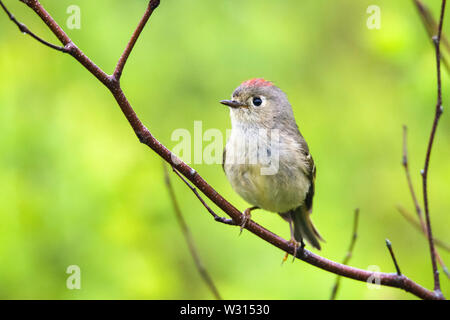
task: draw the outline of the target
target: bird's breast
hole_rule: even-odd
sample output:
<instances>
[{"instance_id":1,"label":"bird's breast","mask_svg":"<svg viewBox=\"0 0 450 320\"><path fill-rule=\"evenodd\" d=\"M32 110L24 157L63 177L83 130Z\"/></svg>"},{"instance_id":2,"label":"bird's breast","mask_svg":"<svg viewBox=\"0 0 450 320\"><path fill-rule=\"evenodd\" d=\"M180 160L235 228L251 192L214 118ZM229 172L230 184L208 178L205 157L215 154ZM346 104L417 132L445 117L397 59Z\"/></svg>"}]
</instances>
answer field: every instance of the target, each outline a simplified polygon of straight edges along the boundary
<instances>
[{"instance_id":1,"label":"bird's breast","mask_svg":"<svg viewBox=\"0 0 450 320\"><path fill-rule=\"evenodd\" d=\"M303 203L311 183L305 174L305 165L302 152L298 147L291 145L290 140L279 136L278 141L262 130L233 130L227 143L224 164L225 173L233 188L242 198L251 204L270 211L283 213L295 208Z\"/></svg>"}]
</instances>

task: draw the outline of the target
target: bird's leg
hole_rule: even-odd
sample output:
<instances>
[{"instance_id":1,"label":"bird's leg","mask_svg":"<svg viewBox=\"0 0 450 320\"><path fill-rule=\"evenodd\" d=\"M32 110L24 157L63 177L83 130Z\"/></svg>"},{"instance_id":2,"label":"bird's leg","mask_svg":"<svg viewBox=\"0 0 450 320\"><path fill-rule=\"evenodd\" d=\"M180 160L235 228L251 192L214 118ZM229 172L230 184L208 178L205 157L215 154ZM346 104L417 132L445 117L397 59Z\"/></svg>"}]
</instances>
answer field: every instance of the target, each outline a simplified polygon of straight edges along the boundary
<instances>
[{"instance_id":1,"label":"bird's leg","mask_svg":"<svg viewBox=\"0 0 450 320\"><path fill-rule=\"evenodd\" d=\"M293 221L291 220L290 219L289 224L291 236L289 243L293 244L294 246L293 262L294 262L297 255L298 249L299 247L303 250L305 246L305 243L303 242L303 238L299 244L295 239L294 234L294 230ZM282 261L283 264L287 259L289 254L287 253L286 253Z\"/></svg>"},{"instance_id":2,"label":"bird's leg","mask_svg":"<svg viewBox=\"0 0 450 320\"><path fill-rule=\"evenodd\" d=\"M244 210L242 223L240 225L240 234L242 234L242 232L246 225L249 220L250 220L251 216L251 211L256 210L254 209L259 209L259 207L255 206L248 208Z\"/></svg>"}]
</instances>

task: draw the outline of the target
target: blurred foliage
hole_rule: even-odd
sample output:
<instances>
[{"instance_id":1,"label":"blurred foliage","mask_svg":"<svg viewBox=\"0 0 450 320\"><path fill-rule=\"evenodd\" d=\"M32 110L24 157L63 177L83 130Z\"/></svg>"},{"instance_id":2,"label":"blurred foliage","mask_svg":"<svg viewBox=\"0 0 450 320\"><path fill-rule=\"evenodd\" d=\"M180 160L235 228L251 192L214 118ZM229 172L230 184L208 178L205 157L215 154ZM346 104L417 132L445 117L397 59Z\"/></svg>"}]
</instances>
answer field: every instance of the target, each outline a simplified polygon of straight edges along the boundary
<instances>
[{"instance_id":1,"label":"blurred foliage","mask_svg":"<svg viewBox=\"0 0 450 320\"><path fill-rule=\"evenodd\" d=\"M361 208L359 235L351 265L365 269L376 264L383 272L395 272L383 239L390 238L402 271L420 284L432 289L432 273L427 241L396 212L395 205L402 204L412 212L413 208L401 164L402 124L409 126L410 165L417 192L421 194L420 168L423 164L436 101L436 77L434 51L411 1L365 0L318 1L222 0L163 0L138 42L125 69L121 84L139 116L160 141L173 149L172 132L179 127L192 130L194 121L203 120L203 128L230 128L228 110L217 102L228 97L240 81L259 76L273 81L287 92L300 127L307 140L319 170L313 220L327 241L320 255L340 262L350 241L354 207ZM0 18L0 281L0 298L41 299L208 299L212 297L195 268L177 224L164 182L160 158L139 142L108 91L72 58L50 49L21 34L2 11ZM224 299L328 299L336 276L301 262L280 264L284 253L245 231L215 223L191 192L172 175L178 198L204 261ZM81 29L65 30L85 53L107 72L111 71L147 5L145 0L113 1L62 0L41 2L63 27L68 17L65 9L74 3L81 7ZM430 199L434 234L449 242L450 120L445 111L438 130L430 168ZM390 287L370 291L365 284L344 278L337 298L356 299L414 299L412 295ZM192 165L212 185L240 209L248 206L231 188L219 165ZM34 13L18 1L4 1L17 18L38 34L56 43L56 39ZM289 226L275 214L254 212L254 220L288 239ZM66 289L66 267L75 264L81 267L81 290ZM381 30L369 30L366 26L368 5L381 7ZM444 106L450 101L449 76L443 71ZM444 295L450 296L449 280L441 276ZM437 16L439 1L425 1ZM441 250L442 257L450 265L450 255ZM443 31L449 33L450 21L446 21Z\"/></svg>"}]
</instances>

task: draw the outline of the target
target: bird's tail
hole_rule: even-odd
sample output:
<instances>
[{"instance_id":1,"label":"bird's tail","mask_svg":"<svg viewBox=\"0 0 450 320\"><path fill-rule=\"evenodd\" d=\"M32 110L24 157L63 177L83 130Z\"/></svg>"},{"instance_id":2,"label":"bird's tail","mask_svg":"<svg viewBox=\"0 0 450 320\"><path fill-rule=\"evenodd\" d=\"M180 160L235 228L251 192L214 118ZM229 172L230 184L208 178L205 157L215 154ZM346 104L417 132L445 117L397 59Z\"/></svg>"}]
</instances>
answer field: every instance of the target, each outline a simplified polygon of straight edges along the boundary
<instances>
[{"instance_id":1,"label":"bird's tail","mask_svg":"<svg viewBox=\"0 0 450 320\"><path fill-rule=\"evenodd\" d=\"M302 206L299 207L290 213L293 220L294 226L294 237L296 241L300 242L304 239L312 246L320 251L321 247L319 241L319 240L324 241L324 240L314 226L310 218L310 212Z\"/></svg>"}]
</instances>

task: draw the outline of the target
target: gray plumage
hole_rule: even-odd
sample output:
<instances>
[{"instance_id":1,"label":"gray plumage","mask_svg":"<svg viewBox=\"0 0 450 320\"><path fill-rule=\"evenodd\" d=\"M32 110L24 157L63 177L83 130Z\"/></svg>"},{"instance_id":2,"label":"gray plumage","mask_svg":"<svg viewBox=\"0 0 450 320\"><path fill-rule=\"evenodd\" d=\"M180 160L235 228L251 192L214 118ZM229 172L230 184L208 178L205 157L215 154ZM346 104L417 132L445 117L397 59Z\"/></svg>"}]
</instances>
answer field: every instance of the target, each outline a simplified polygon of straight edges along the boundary
<instances>
[{"instance_id":1,"label":"gray plumage","mask_svg":"<svg viewBox=\"0 0 450 320\"><path fill-rule=\"evenodd\" d=\"M296 123L291 106L284 92L270 82L260 79L252 79L243 83L233 92L231 100L225 100L220 103L230 106L230 114L232 126L231 134L224 150L223 159L223 169L234 190L249 203L267 211L276 212L291 225L291 236L303 245L304 238L314 247L320 249L319 239L323 240L309 218L312 210L316 169L307 144L300 132Z\"/></svg>"}]
</instances>

